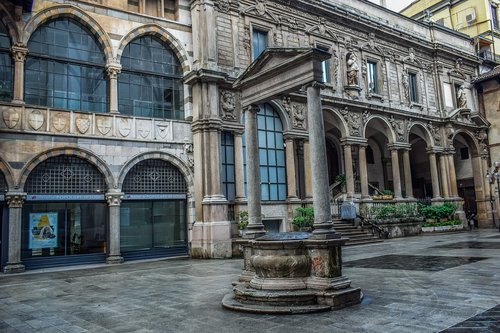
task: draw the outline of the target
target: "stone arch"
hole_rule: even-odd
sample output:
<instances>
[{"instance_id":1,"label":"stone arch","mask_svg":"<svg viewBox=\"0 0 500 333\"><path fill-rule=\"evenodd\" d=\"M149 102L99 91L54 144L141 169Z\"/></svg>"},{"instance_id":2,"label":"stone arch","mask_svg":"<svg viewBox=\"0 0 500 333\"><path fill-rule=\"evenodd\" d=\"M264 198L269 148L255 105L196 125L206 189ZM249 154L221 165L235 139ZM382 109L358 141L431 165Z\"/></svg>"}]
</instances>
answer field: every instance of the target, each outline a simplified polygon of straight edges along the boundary
<instances>
[{"instance_id":1,"label":"stone arch","mask_svg":"<svg viewBox=\"0 0 500 333\"><path fill-rule=\"evenodd\" d=\"M182 45L182 43L176 38L166 29L156 24L148 24L135 28L122 38L122 39L117 50L116 59L119 63L124 49L132 40L138 37L146 35L154 35L158 37L170 47L174 53L181 64L182 69L185 75L190 71L190 64L188 54Z\"/></svg>"},{"instance_id":2,"label":"stone arch","mask_svg":"<svg viewBox=\"0 0 500 333\"><path fill-rule=\"evenodd\" d=\"M99 24L96 20L74 5L56 5L58 6L49 7L41 11L32 17L27 23L22 36L22 41L23 45L27 45L30 38L36 29L48 21L51 20L63 17L69 17L79 22L83 25L87 27L96 38L98 42L101 46L106 58L106 62L109 63L113 61L113 48L109 36Z\"/></svg>"},{"instance_id":3,"label":"stone arch","mask_svg":"<svg viewBox=\"0 0 500 333\"><path fill-rule=\"evenodd\" d=\"M408 131L408 143L410 134L415 134L420 137L420 138L426 142L427 147L432 147L436 145L436 143L434 139L429 130L424 124L418 122L412 124Z\"/></svg>"},{"instance_id":4,"label":"stone arch","mask_svg":"<svg viewBox=\"0 0 500 333\"><path fill-rule=\"evenodd\" d=\"M382 129L378 131L382 133L387 137L389 144L392 144L396 142L396 137L391 125L390 124L386 118L376 115L371 115L365 122L363 129L363 137L367 139L367 131L370 126L371 128L371 124L375 124L376 125L372 128L376 128L378 127Z\"/></svg>"},{"instance_id":5,"label":"stone arch","mask_svg":"<svg viewBox=\"0 0 500 333\"><path fill-rule=\"evenodd\" d=\"M283 129L283 131L288 131L292 130L293 126L292 128L291 120L283 106L276 100L272 100L262 104L269 104L272 108L279 116L282 123Z\"/></svg>"},{"instance_id":6,"label":"stone arch","mask_svg":"<svg viewBox=\"0 0 500 333\"><path fill-rule=\"evenodd\" d=\"M15 183L13 173L9 165L0 157L0 171L3 175L7 184L9 190L11 190L15 188Z\"/></svg>"},{"instance_id":7,"label":"stone arch","mask_svg":"<svg viewBox=\"0 0 500 333\"><path fill-rule=\"evenodd\" d=\"M475 138L474 134L464 129L457 129L454 133L452 137L450 139L450 145L452 146L454 141L459 134L465 141L469 147L470 149L470 153L472 157L476 157L480 156L481 152L478 141Z\"/></svg>"},{"instance_id":8,"label":"stone arch","mask_svg":"<svg viewBox=\"0 0 500 333\"><path fill-rule=\"evenodd\" d=\"M13 18L3 4L0 4L0 20L2 23L7 29L11 38L12 45L14 45L20 42L19 30L18 29Z\"/></svg>"},{"instance_id":9,"label":"stone arch","mask_svg":"<svg viewBox=\"0 0 500 333\"><path fill-rule=\"evenodd\" d=\"M72 147L64 147L60 148L55 148L38 155L29 161L22 170L20 178L17 187L23 189L30 174L39 164L52 157L66 155L78 157L88 162L96 167L101 172L105 179L109 190L115 186L114 176L106 162L92 152L80 148Z\"/></svg>"},{"instance_id":10,"label":"stone arch","mask_svg":"<svg viewBox=\"0 0 500 333\"><path fill-rule=\"evenodd\" d=\"M158 159L166 161L170 163L178 169L184 177L188 188L188 193L194 193L194 179L192 173L190 169L184 161L173 155L162 152L156 151L151 151L153 152L142 153L134 157L125 164L122 168L119 173L117 184L117 188L122 188L123 182L129 171L136 165L140 162L145 160L152 159Z\"/></svg>"},{"instance_id":11,"label":"stone arch","mask_svg":"<svg viewBox=\"0 0 500 333\"><path fill-rule=\"evenodd\" d=\"M325 124L329 119L335 120L331 123L340 131L342 137L347 137L349 134L348 125L344 118L337 109L329 107L323 107L324 120ZM327 131L326 127L324 131Z\"/></svg>"}]
</instances>

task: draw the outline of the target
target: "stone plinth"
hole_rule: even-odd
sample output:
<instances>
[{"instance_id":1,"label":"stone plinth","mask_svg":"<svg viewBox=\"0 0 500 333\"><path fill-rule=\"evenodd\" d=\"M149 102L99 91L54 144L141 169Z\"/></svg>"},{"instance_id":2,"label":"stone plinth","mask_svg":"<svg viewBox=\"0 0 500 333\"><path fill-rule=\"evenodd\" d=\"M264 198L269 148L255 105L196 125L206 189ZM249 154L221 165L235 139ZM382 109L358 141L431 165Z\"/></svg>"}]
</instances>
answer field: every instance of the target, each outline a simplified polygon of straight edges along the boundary
<instances>
[{"instance_id":1,"label":"stone plinth","mask_svg":"<svg viewBox=\"0 0 500 333\"><path fill-rule=\"evenodd\" d=\"M350 280L342 274L342 261L341 246L349 239L345 238L319 240L315 239L309 239L310 233L281 233L264 236L248 242L245 247L245 268L234 288L232 293L225 296L222 302L223 307L233 310L260 313L278 313L287 314L316 312L334 310L353 305L361 301L362 294L360 288L352 288Z\"/></svg>"}]
</instances>

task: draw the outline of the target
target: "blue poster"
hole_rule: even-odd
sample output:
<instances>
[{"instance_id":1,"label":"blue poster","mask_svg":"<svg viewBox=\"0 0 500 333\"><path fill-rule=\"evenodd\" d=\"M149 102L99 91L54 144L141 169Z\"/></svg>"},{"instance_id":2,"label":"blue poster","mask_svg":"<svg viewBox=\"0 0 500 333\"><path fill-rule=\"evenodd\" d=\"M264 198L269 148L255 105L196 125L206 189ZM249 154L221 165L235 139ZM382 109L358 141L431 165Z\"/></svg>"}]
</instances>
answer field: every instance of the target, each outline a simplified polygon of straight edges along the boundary
<instances>
[{"instance_id":1,"label":"blue poster","mask_svg":"<svg viewBox=\"0 0 500 333\"><path fill-rule=\"evenodd\" d=\"M29 213L29 227L30 225L29 234L29 249L54 248L58 247L57 237L57 220L58 214L55 212L47 212L43 213Z\"/></svg>"}]
</instances>

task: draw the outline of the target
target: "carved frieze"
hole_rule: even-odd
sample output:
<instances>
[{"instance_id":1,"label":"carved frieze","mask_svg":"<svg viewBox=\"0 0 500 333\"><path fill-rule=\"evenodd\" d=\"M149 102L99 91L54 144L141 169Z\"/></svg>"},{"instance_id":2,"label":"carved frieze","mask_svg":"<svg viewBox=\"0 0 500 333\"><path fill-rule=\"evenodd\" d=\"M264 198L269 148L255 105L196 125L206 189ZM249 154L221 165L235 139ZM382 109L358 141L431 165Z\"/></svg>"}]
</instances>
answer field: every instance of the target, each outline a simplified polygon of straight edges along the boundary
<instances>
[{"instance_id":1,"label":"carved frieze","mask_svg":"<svg viewBox=\"0 0 500 333\"><path fill-rule=\"evenodd\" d=\"M432 122L429 122L427 126L436 144L439 145L441 144L441 134L438 126L434 125Z\"/></svg>"},{"instance_id":2,"label":"carved frieze","mask_svg":"<svg viewBox=\"0 0 500 333\"><path fill-rule=\"evenodd\" d=\"M2 112L2 117L4 122L7 127L7 128L12 129L16 127L19 123L21 118L18 110L14 108L8 108Z\"/></svg>"},{"instance_id":3,"label":"carved frieze","mask_svg":"<svg viewBox=\"0 0 500 333\"><path fill-rule=\"evenodd\" d=\"M28 117L28 122L30 126L33 130L37 131L41 129L45 122L45 117L43 112L37 109L30 111Z\"/></svg>"},{"instance_id":4,"label":"carved frieze","mask_svg":"<svg viewBox=\"0 0 500 333\"><path fill-rule=\"evenodd\" d=\"M289 116L291 116L291 100L289 96L284 96L282 99L281 103L283 107Z\"/></svg>"},{"instance_id":5,"label":"carved frieze","mask_svg":"<svg viewBox=\"0 0 500 333\"><path fill-rule=\"evenodd\" d=\"M347 107L344 107L346 108L340 110L340 112L346 121L348 125L349 131L349 135L351 136L355 136L359 137L362 136L361 130L362 128L362 118L359 114L358 112L349 111Z\"/></svg>"},{"instance_id":6,"label":"carved frieze","mask_svg":"<svg viewBox=\"0 0 500 333\"><path fill-rule=\"evenodd\" d=\"M215 8L222 12L229 12L231 5L231 1L229 0L215 0L214 2Z\"/></svg>"},{"instance_id":7,"label":"carved frieze","mask_svg":"<svg viewBox=\"0 0 500 333\"><path fill-rule=\"evenodd\" d=\"M58 112L53 115L52 116L52 125L56 132L67 132L68 119L68 115L65 114L61 112Z\"/></svg>"},{"instance_id":8,"label":"carved frieze","mask_svg":"<svg viewBox=\"0 0 500 333\"><path fill-rule=\"evenodd\" d=\"M186 156L187 162L190 169L193 170L194 168L194 148L192 143L186 142L183 147L184 153Z\"/></svg>"},{"instance_id":9,"label":"carved frieze","mask_svg":"<svg viewBox=\"0 0 500 333\"><path fill-rule=\"evenodd\" d=\"M131 134L132 128L132 123L130 119L124 118L118 118L117 121L118 131L122 137L127 137Z\"/></svg>"},{"instance_id":10,"label":"carved frieze","mask_svg":"<svg viewBox=\"0 0 500 333\"><path fill-rule=\"evenodd\" d=\"M231 121L235 121L237 120L236 113L235 100L235 96L233 92L225 90L220 91L220 115L223 120Z\"/></svg>"},{"instance_id":11,"label":"carved frieze","mask_svg":"<svg viewBox=\"0 0 500 333\"><path fill-rule=\"evenodd\" d=\"M112 126L112 118L107 116L96 116L96 125L98 132L102 134L103 135L107 135L111 132Z\"/></svg>"},{"instance_id":12,"label":"carved frieze","mask_svg":"<svg viewBox=\"0 0 500 333\"><path fill-rule=\"evenodd\" d=\"M136 121L136 125L138 137L144 139L148 138L151 132L151 121L147 120L142 120L142 119Z\"/></svg>"},{"instance_id":13,"label":"carved frieze","mask_svg":"<svg viewBox=\"0 0 500 333\"><path fill-rule=\"evenodd\" d=\"M405 140L406 134L408 126L406 125L405 127L405 120L400 119L396 119L393 115L391 115L388 120L394 130L396 134L397 141L402 142L406 141Z\"/></svg>"},{"instance_id":14,"label":"carved frieze","mask_svg":"<svg viewBox=\"0 0 500 333\"><path fill-rule=\"evenodd\" d=\"M305 116L306 118L305 109L305 105L296 103L292 103L292 123L294 128L301 129L305 129Z\"/></svg>"},{"instance_id":15,"label":"carved frieze","mask_svg":"<svg viewBox=\"0 0 500 333\"><path fill-rule=\"evenodd\" d=\"M172 134L171 127L171 123L167 122L157 122L155 123L156 129L156 138L162 140L172 139L171 138Z\"/></svg>"}]
</instances>

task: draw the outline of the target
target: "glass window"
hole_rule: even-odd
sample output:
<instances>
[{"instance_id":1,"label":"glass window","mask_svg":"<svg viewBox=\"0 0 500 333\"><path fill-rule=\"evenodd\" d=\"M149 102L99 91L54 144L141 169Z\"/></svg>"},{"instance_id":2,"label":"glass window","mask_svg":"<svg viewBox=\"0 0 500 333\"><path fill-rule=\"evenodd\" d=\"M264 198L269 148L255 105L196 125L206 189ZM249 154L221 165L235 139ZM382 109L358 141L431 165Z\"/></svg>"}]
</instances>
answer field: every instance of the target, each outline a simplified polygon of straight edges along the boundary
<instances>
[{"instance_id":1,"label":"glass window","mask_svg":"<svg viewBox=\"0 0 500 333\"><path fill-rule=\"evenodd\" d=\"M25 65L25 103L50 107L84 111L107 112L107 82L105 74L105 58L101 48L93 34L84 26L75 20L68 18L63 18L48 22L35 31L28 42L29 53Z\"/></svg>"},{"instance_id":2,"label":"glass window","mask_svg":"<svg viewBox=\"0 0 500 333\"><path fill-rule=\"evenodd\" d=\"M257 29L253 29L252 44L253 44L252 51L253 58L252 59L254 60L267 48L268 44L268 32L266 31L261 30Z\"/></svg>"},{"instance_id":3,"label":"glass window","mask_svg":"<svg viewBox=\"0 0 500 333\"><path fill-rule=\"evenodd\" d=\"M232 133L228 132L221 132L221 153L222 169L221 167L222 177L223 193L227 200L231 201L235 199L235 170L234 147L234 137Z\"/></svg>"},{"instance_id":4,"label":"glass window","mask_svg":"<svg viewBox=\"0 0 500 333\"><path fill-rule=\"evenodd\" d=\"M499 29L499 24L497 10L497 6L496 6L492 4L491 6L492 24L495 29Z\"/></svg>"},{"instance_id":5,"label":"glass window","mask_svg":"<svg viewBox=\"0 0 500 333\"><path fill-rule=\"evenodd\" d=\"M418 103L418 91L417 78L417 74L413 73L408 73L410 99L412 103L413 102Z\"/></svg>"},{"instance_id":6,"label":"glass window","mask_svg":"<svg viewBox=\"0 0 500 333\"><path fill-rule=\"evenodd\" d=\"M66 203L28 203L23 206L22 235L22 259L89 254L105 254L107 250L107 226L108 208L105 203L87 203L70 202Z\"/></svg>"},{"instance_id":7,"label":"glass window","mask_svg":"<svg viewBox=\"0 0 500 333\"><path fill-rule=\"evenodd\" d=\"M157 248L166 248L174 246L184 246L187 240L186 223L186 206L184 200L169 200L165 201L123 201L120 210L120 222L121 226L120 239L121 251L151 250Z\"/></svg>"},{"instance_id":8,"label":"glass window","mask_svg":"<svg viewBox=\"0 0 500 333\"><path fill-rule=\"evenodd\" d=\"M328 60L324 60L321 64L322 68L322 81L326 83L331 83L331 78L330 63L330 59L326 59ZM328 52L329 52L329 49L325 47L319 47L317 48L323 51Z\"/></svg>"},{"instance_id":9,"label":"glass window","mask_svg":"<svg viewBox=\"0 0 500 333\"><path fill-rule=\"evenodd\" d=\"M269 104L260 105L260 110L257 115L260 172L261 184L261 192L262 200L269 201L286 200L286 179L285 154L281 120L279 116ZM246 172L245 174L245 185L246 183Z\"/></svg>"},{"instance_id":10,"label":"glass window","mask_svg":"<svg viewBox=\"0 0 500 333\"><path fill-rule=\"evenodd\" d=\"M5 101L9 101L12 99L12 95L13 71L12 66L13 66L11 58L10 51L11 44L8 32L5 26L0 22L0 100Z\"/></svg>"},{"instance_id":11,"label":"glass window","mask_svg":"<svg viewBox=\"0 0 500 333\"><path fill-rule=\"evenodd\" d=\"M155 36L144 36L131 41L125 48L121 57L122 71L118 78L118 89L119 109L121 113L142 117L150 117L168 119L184 119L182 68L180 63L171 49Z\"/></svg>"},{"instance_id":12,"label":"glass window","mask_svg":"<svg viewBox=\"0 0 500 333\"><path fill-rule=\"evenodd\" d=\"M377 63L372 61L368 61L367 64L367 68L368 88L370 93L372 93L376 94L379 92L378 85Z\"/></svg>"}]
</instances>

